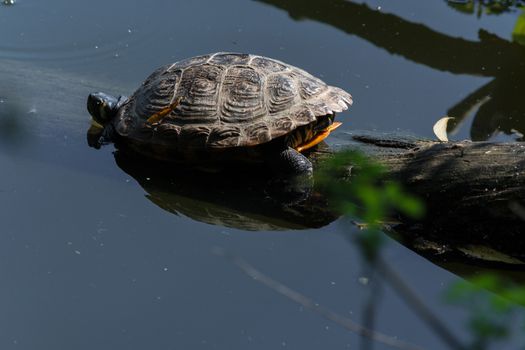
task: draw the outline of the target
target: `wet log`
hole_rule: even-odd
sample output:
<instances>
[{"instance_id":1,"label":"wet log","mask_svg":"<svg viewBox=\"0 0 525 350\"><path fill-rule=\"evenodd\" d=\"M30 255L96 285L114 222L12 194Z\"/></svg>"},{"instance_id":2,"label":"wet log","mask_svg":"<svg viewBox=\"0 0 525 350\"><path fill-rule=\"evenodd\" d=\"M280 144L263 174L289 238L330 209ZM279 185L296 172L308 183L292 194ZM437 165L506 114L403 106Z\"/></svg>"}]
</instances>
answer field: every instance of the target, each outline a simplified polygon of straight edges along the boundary
<instances>
[{"instance_id":1,"label":"wet log","mask_svg":"<svg viewBox=\"0 0 525 350\"><path fill-rule=\"evenodd\" d=\"M394 231L400 234L407 244L420 249L429 249L432 254L454 251L458 251L476 258L518 263L525 260L525 159L525 143L500 143L461 141L457 142L440 142L396 135L361 133L345 134L342 144L332 148L319 149L310 155L314 162L318 162L341 149L356 149L365 153L372 159L384 165L387 170L387 179L398 181L410 192L421 198L425 205L427 214L424 219L417 221L403 218L400 224L393 226Z\"/></svg>"}]
</instances>

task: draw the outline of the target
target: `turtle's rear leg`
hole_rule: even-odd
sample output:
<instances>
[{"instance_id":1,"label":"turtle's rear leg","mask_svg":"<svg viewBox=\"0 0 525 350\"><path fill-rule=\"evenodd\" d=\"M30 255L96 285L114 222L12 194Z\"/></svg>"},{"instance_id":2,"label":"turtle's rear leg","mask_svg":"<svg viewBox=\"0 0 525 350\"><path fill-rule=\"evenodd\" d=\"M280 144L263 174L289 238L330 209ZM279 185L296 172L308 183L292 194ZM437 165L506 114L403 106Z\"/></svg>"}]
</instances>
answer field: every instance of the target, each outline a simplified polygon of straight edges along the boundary
<instances>
[{"instance_id":1,"label":"turtle's rear leg","mask_svg":"<svg viewBox=\"0 0 525 350\"><path fill-rule=\"evenodd\" d=\"M290 147L286 147L286 148L279 152L276 156L269 159L267 161L272 168L277 172L284 175L299 176L311 176L313 172L313 168L312 164L308 158L299 152L294 149Z\"/></svg>"},{"instance_id":2,"label":"turtle's rear leg","mask_svg":"<svg viewBox=\"0 0 525 350\"><path fill-rule=\"evenodd\" d=\"M286 196L288 199L293 198L293 202L299 202L309 197L313 187L313 166L309 159L301 153L290 147L287 147L276 154L271 155L266 162L278 176L271 179L271 186L279 189L280 196Z\"/></svg>"}]
</instances>

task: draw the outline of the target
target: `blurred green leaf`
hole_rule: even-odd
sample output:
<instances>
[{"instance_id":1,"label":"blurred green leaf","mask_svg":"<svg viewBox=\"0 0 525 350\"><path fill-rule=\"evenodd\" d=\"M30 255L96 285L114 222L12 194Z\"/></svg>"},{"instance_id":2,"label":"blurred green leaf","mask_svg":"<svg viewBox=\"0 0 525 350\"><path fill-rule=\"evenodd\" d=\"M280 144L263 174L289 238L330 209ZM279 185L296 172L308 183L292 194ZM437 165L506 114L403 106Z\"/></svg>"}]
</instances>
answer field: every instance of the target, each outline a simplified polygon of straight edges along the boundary
<instances>
[{"instance_id":1,"label":"blurred green leaf","mask_svg":"<svg viewBox=\"0 0 525 350\"><path fill-rule=\"evenodd\" d=\"M522 11L516 22L515 26L513 30L512 35L513 41L518 43L522 45L525 45L525 11Z\"/></svg>"},{"instance_id":2,"label":"blurred green leaf","mask_svg":"<svg viewBox=\"0 0 525 350\"><path fill-rule=\"evenodd\" d=\"M386 171L381 165L356 151L344 151L324 162L318 169L316 181L329 195L335 205L346 214L363 219L368 226L376 227L391 214L396 211L414 218L420 218L424 212L423 204L417 199L402 189L401 185L395 182L385 180Z\"/></svg>"},{"instance_id":3,"label":"blurred green leaf","mask_svg":"<svg viewBox=\"0 0 525 350\"><path fill-rule=\"evenodd\" d=\"M383 243L383 236L380 231L382 222L392 214L398 212L409 217L420 218L424 212L423 204L416 198L405 192L399 184L385 179L386 171L381 165L356 151L344 151L325 161L318 169L316 176L316 182L329 197L333 205L344 214L357 218L364 223L366 228L356 239L366 259L373 260L376 256Z\"/></svg>"},{"instance_id":4,"label":"blurred green leaf","mask_svg":"<svg viewBox=\"0 0 525 350\"><path fill-rule=\"evenodd\" d=\"M469 281L460 281L450 286L446 292L445 297L451 303L462 306L469 312L468 326L473 336L471 349L486 349L490 344L509 336L518 313L523 317L523 309L515 304L518 303L522 305L525 300L525 287L513 284L501 278L495 274L483 274L473 278Z\"/></svg>"}]
</instances>

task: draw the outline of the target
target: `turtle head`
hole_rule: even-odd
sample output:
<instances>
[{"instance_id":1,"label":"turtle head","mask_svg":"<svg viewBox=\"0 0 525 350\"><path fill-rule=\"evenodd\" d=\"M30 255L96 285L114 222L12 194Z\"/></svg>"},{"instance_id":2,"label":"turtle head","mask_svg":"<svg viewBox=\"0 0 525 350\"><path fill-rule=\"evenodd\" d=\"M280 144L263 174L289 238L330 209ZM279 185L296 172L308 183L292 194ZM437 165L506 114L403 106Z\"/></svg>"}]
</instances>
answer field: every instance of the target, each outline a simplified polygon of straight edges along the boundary
<instances>
[{"instance_id":1,"label":"turtle head","mask_svg":"<svg viewBox=\"0 0 525 350\"><path fill-rule=\"evenodd\" d=\"M121 105L122 98L116 98L107 94L100 92L95 93L91 93L88 98L87 103L87 108L89 112L93 118L96 122L102 125L107 125L116 114L118 110Z\"/></svg>"}]
</instances>

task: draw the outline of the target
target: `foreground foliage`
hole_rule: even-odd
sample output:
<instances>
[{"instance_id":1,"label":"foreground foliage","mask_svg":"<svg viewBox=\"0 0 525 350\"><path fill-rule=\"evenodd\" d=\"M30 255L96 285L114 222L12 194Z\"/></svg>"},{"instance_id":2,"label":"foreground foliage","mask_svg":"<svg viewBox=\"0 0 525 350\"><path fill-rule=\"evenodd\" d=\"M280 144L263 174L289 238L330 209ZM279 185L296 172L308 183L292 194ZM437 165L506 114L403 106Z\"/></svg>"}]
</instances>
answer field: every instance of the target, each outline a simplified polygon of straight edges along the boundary
<instances>
[{"instance_id":1,"label":"foreground foliage","mask_svg":"<svg viewBox=\"0 0 525 350\"><path fill-rule=\"evenodd\" d=\"M385 179L385 169L357 151L345 151L324 162L317 173L316 182L330 197L333 205L342 213L359 222L362 229L353 240L357 243L366 262L381 269L386 281L394 281L391 285L415 310L451 348L458 349L484 350L511 338L516 339L516 328L523 333L525 319L522 307L525 303L525 286L516 285L493 273L482 273L468 280L461 280L445 289L445 302L456 305L466 310L468 314L466 327L471 335L471 340L467 345L456 338L446 327L446 323L436 317L416 297L391 269L386 269L381 263L381 251L385 241L381 228L384 221L394 219L400 215L415 219L422 218L425 214L423 201L407 193L398 183ZM522 322L516 327L516 321Z\"/></svg>"}]
</instances>

